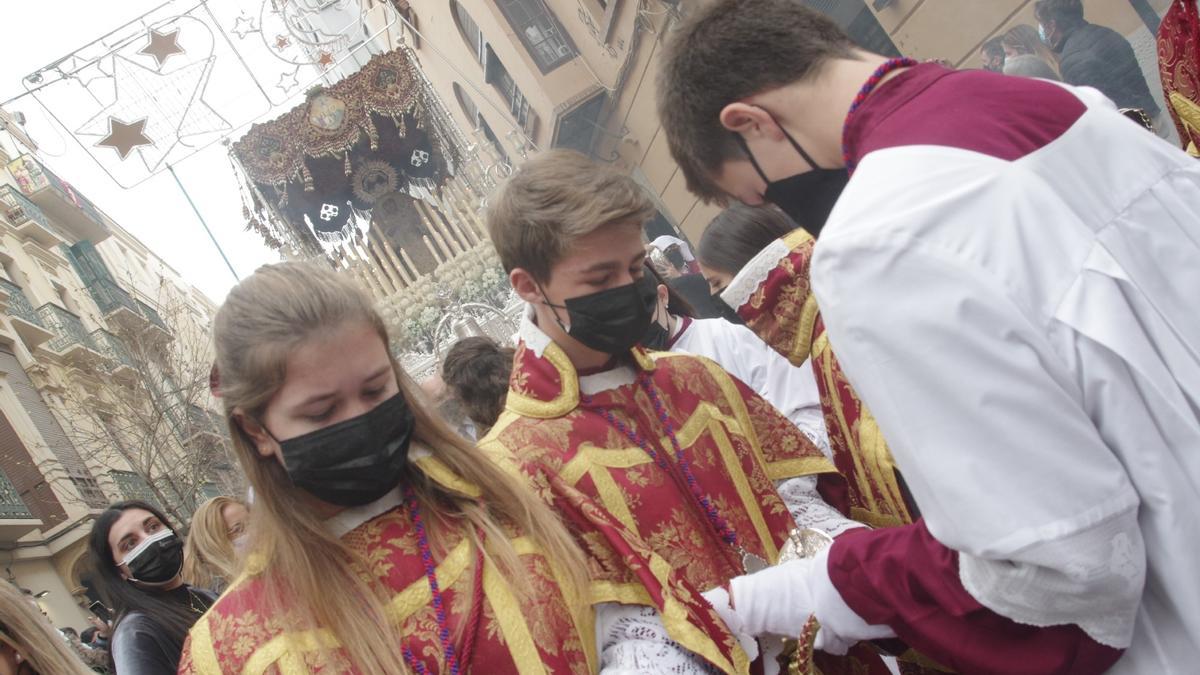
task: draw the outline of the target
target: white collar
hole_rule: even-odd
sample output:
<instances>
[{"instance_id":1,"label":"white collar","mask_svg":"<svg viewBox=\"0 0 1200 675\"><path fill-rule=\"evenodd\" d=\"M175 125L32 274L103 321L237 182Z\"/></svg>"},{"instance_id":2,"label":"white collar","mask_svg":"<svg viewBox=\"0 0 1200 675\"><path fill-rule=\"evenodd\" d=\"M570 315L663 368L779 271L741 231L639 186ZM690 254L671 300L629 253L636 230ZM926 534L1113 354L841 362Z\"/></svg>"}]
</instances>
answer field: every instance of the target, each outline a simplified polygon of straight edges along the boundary
<instances>
[{"instance_id":1,"label":"white collar","mask_svg":"<svg viewBox=\"0 0 1200 675\"><path fill-rule=\"evenodd\" d=\"M365 505L347 508L330 518L324 521L325 528L336 537L341 538L364 523L403 504L402 489L398 486L380 498ZM415 443L411 446L409 459L410 464L416 460L433 454L426 448Z\"/></svg>"},{"instance_id":2,"label":"white collar","mask_svg":"<svg viewBox=\"0 0 1200 675\"><path fill-rule=\"evenodd\" d=\"M593 396L599 393L633 383L636 379L635 369L627 365L620 365L602 372L585 376L579 377L579 387L581 392L586 395Z\"/></svg>"},{"instance_id":3,"label":"white collar","mask_svg":"<svg viewBox=\"0 0 1200 675\"><path fill-rule=\"evenodd\" d=\"M532 303L526 303L518 331L518 338L525 343L527 349L531 350L538 358L542 358L545 350L552 342L551 338L535 324L535 315Z\"/></svg>"}]
</instances>

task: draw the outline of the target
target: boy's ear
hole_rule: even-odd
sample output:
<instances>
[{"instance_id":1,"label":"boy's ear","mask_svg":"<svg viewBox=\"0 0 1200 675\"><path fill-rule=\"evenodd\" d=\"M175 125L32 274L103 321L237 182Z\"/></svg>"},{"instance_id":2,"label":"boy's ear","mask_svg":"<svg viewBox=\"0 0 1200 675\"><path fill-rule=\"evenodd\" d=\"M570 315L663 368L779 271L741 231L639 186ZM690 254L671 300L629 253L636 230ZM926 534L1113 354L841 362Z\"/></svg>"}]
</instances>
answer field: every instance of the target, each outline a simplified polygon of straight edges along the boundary
<instances>
[{"instance_id":1,"label":"boy's ear","mask_svg":"<svg viewBox=\"0 0 1200 675\"><path fill-rule=\"evenodd\" d=\"M543 300L542 293L539 285L531 273L523 268L515 268L509 274L510 283L514 290L520 298L526 302L533 304L537 304Z\"/></svg>"}]
</instances>

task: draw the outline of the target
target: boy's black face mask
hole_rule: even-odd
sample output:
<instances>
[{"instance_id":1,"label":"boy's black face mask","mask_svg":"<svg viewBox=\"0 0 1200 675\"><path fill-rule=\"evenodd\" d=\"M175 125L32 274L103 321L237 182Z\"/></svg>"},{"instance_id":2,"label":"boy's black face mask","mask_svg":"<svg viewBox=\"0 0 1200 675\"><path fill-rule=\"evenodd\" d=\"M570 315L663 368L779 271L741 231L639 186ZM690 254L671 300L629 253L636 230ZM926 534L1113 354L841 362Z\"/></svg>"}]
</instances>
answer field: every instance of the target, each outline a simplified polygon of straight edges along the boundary
<instances>
[{"instance_id":1,"label":"boy's black face mask","mask_svg":"<svg viewBox=\"0 0 1200 675\"><path fill-rule=\"evenodd\" d=\"M810 233L814 238L818 237L836 203L849 180L849 172L845 169L827 169L818 167L810 156L788 132L780 127L784 135L794 148L812 168L808 171L774 181L768 179L742 136L735 133L735 138L746 154L755 170L767 185L764 195L765 200L777 206L794 221Z\"/></svg>"},{"instance_id":2,"label":"boy's black face mask","mask_svg":"<svg viewBox=\"0 0 1200 675\"><path fill-rule=\"evenodd\" d=\"M561 328L571 337L593 350L614 355L624 354L638 344L652 321L657 302L657 286L655 277L645 272L642 277L630 284L601 291L565 300L563 305L552 304L543 296L544 303L553 309L563 309L568 313L568 323L564 324L555 310L555 318Z\"/></svg>"}]
</instances>

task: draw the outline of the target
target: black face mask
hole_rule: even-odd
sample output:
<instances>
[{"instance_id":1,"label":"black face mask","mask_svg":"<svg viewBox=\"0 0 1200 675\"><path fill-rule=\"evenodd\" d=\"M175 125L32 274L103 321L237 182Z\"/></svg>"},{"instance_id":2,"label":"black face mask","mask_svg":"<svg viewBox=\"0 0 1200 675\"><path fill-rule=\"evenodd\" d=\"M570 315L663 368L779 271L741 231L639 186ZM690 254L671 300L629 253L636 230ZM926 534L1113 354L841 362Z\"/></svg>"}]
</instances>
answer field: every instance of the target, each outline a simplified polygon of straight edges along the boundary
<instances>
[{"instance_id":1,"label":"black face mask","mask_svg":"<svg viewBox=\"0 0 1200 675\"><path fill-rule=\"evenodd\" d=\"M408 448L415 425L414 416L402 393L398 393L365 414L295 438L279 441L286 470L293 483L324 502L347 507L361 506L377 500L399 484L408 464Z\"/></svg>"},{"instance_id":2,"label":"black face mask","mask_svg":"<svg viewBox=\"0 0 1200 675\"><path fill-rule=\"evenodd\" d=\"M629 284L566 300L564 305L555 305L546 300L545 304L553 309L566 309L570 326L565 326L555 311L556 321L570 336L591 349L614 355L625 354L642 339L651 323L658 300L656 279L647 272L641 278Z\"/></svg>"},{"instance_id":3,"label":"black face mask","mask_svg":"<svg viewBox=\"0 0 1200 675\"><path fill-rule=\"evenodd\" d=\"M756 171L767 185L763 199L776 205L795 222L809 232L814 238L818 237L833 208L849 180L849 172L845 169L826 169L818 167L814 161L790 134L780 127L789 142L812 168L806 172L774 181L769 180L754 157L741 134L734 134Z\"/></svg>"},{"instance_id":4,"label":"black face mask","mask_svg":"<svg viewBox=\"0 0 1200 675\"><path fill-rule=\"evenodd\" d=\"M129 569L132 581L154 584L161 584L171 581L181 572L183 561L183 545L173 531L164 529L142 541L137 547L126 556L123 562Z\"/></svg>"},{"instance_id":5,"label":"black face mask","mask_svg":"<svg viewBox=\"0 0 1200 675\"><path fill-rule=\"evenodd\" d=\"M663 326L657 319L657 307L654 315L640 343L645 349L655 351L667 351L670 338L670 334L669 329Z\"/></svg>"}]
</instances>

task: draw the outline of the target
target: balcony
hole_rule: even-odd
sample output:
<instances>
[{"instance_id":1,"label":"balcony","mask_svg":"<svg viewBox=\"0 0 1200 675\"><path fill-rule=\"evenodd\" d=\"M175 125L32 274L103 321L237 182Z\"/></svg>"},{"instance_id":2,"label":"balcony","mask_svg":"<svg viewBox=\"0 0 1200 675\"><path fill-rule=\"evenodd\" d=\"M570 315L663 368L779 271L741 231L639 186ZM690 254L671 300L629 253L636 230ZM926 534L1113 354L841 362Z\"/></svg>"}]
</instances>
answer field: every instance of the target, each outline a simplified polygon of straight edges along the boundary
<instances>
[{"instance_id":1,"label":"balcony","mask_svg":"<svg viewBox=\"0 0 1200 675\"><path fill-rule=\"evenodd\" d=\"M17 490L4 473L0 470L0 541L14 541L41 526L41 521L35 518L21 498Z\"/></svg>"},{"instance_id":2,"label":"balcony","mask_svg":"<svg viewBox=\"0 0 1200 675\"><path fill-rule=\"evenodd\" d=\"M137 303L128 292L109 278L99 278L87 285L87 289L103 315L125 328L141 328L147 320L141 311Z\"/></svg>"},{"instance_id":3,"label":"balcony","mask_svg":"<svg viewBox=\"0 0 1200 675\"><path fill-rule=\"evenodd\" d=\"M7 279L0 279L0 288L8 294L7 308L5 312L9 317L14 329L29 349L33 349L55 336L43 323L38 313L32 306L21 288Z\"/></svg>"},{"instance_id":4,"label":"balcony","mask_svg":"<svg viewBox=\"0 0 1200 675\"><path fill-rule=\"evenodd\" d=\"M135 300L140 309L143 316L150 322L169 334L170 330L157 311L150 305L140 300Z\"/></svg>"},{"instance_id":5,"label":"balcony","mask_svg":"<svg viewBox=\"0 0 1200 675\"><path fill-rule=\"evenodd\" d=\"M22 238L35 241L45 248L52 248L63 243L66 239L50 222L44 212L20 192L9 185L0 186L0 201L7 217Z\"/></svg>"},{"instance_id":6,"label":"balcony","mask_svg":"<svg viewBox=\"0 0 1200 675\"><path fill-rule=\"evenodd\" d=\"M197 404L188 404L187 409L187 415L188 427L184 437L188 439L204 436L214 437L219 440L222 436L221 429L213 413Z\"/></svg>"},{"instance_id":7,"label":"balcony","mask_svg":"<svg viewBox=\"0 0 1200 675\"><path fill-rule=\"evenodd\" d=\"M133 381L137 376L137 369L132 357L123 341L117 336L103 329L97 329L91 333L92 340L100 354L104 356L108 361L109 372L116 378L126 381Z\"/></svg>"},{"instance_id":8,"label":"balcony","mask_svg":"<svg viewBox=\"0 0 1200 675\"><path fill-rule=\"evenodd\" d=\"M153 307L139 299L134 300L138 308L142 326L145 330L142 335L151 340L158 346L164 345L172 339L173 335L170 329L160 315Z\"/></svg>"},{"instance_id":9,"label":"balcony","mask_svg":"<svg viewBox=\"0 0 1200 675\"><path fill-rule=\"evenodd\" d=\"M104 217L92 202L30 155L23 155L11 163L9 168L20 184L20 190L51 219L76 239L86 239L96 242L104 240L110 233Z\"/></svg>"},{"instance_id":10,"label":"balcony","mask_svg":"<svg viewBox=\"0 0 1200 675\"><path fill-rule=\"evenodd\" d=\"M46 328L53 332L54 336L45 345L49 350L62 356L67 362L83 367L94 365L103 358L97 350L98 348L85 328L81 320L74 314L52 303L47 303L38 309L38 315Z\"/></svg>"}]
</instances>

